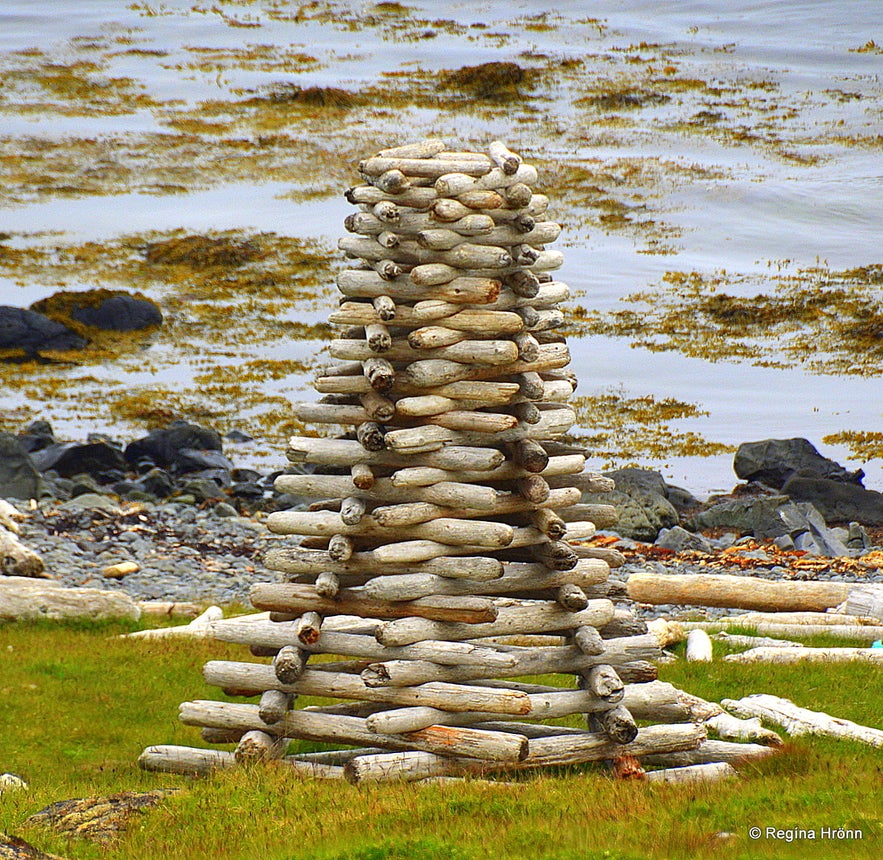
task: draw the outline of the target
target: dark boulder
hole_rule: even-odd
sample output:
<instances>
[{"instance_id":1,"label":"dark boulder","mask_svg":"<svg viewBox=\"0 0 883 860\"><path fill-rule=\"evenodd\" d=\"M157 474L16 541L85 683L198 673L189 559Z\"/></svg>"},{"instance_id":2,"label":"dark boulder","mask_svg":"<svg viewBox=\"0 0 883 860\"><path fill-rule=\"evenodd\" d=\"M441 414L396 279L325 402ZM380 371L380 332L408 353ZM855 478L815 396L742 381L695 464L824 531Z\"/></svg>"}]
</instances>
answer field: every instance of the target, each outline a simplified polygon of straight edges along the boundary
<instances>
[{"instance_id":1,"label":"dark boulder","mask_svg":"<svg viewBox=\"0 0 883 860\"><path fill-rule=\"evenodd\" d=\"M204 468L214 468L219 467L217 463L197 462L191 452L222 452L222 439L215 430L201 427L183 420L174 422L166 428L153 430L147 436L129 443L125 450L125 458L131 465L142 464L146 461L162 468L173 468L179 471L197 471ZM232 465L227 461L221 468L232 469Z\"/></svg>"},{"instance_id":2,"label":"dark boulder","mask_svg":"<svg viewBox=\"0 0 883 860\"><path fill-rule=\"evenodd\" d=\"M140 484L143 491L153 496L158 499L164 499L170 496L174 490L174 482L171 476L165 470L155 467L141 477L137 483Z\"/></svg>"},{"instance_id":3,"label":"dark boulder","mask_svg":"<svg viewBox=\"0 0 883 860\"><path fill-rule=\"evenodd\" d=\"M614 505L617 512L617 521L612 528L618 534L636 540L651 542L655 540L661 529L674 527L680 522L678 512L666 497L666 484L661 475L653 470L634 468L628 468L605 473L605 477L613 478L616 490L602 494L583 494L582 502Z\"/></svg>"},{"instance_id":4,"label":"dark boulder","mask_svg":"<svg viewBox=\"0 0 883 860\"><path fill-rule=\"evenodd\" d=\"M86 346L86 340L67 327L38 312L10 306L0 306L0 350L22 351L26 356L33 357L47 351L64 351L81 349Z\"/></svg>"},{"instance_id":5,"label":"dark boulder","mask_svg":"<svg viewBox=\"0 0 883 860\"><path fill-rule=\"evenodd\" d=\"M849 472L837 463L821 455L808 440L800 438L782 440L772 439L740 444L734 458L734 470L739 478L749 481L758 481L780 490L792 476L801 476L819 478L860 485L864 475L863 471Z\"/></svg>"},{"instance_id":6,"label":"dark boulder","mask_svg":"<svg viewBox=\"0 0 883 860\"><path fill-rule=\"evenodd\" d=\"M35 499L40 498L42 483L41 476L30 454L17 437L10 433L0 432L0 498Z\"/></svg>"},{"instance_id":7,"label":"dark boulder","mask_svg":"<svg viewBox=\"0 0 883 860\"><path fill-rule=\"evenodd\" d=\"M233 464L222 452L214 450L205 450L194 448L181 448L177 452L172 464L178 471L183 472L210 470L222 470L228 473L234 468ZM229 484L229 474L226 480Z\"/></svg>"},{"instance_id":8,"label":"dark boulder","mask_svg":"<svg viewBox=\"0 0 883 860\"><path fill-rule=\"evenodd\" d=\"M883 493L871 490L852 484L830 479L795 476L784 485L783 490L790 498L810 503L817 509L827 522L858 522L866 525L883 526Z\"/></svg>"},{"instance_id":9,"label":"dark boulder","mask_svg":"<svg viewBox=\"0 0 883 860\"><path fill-rule=\"evenodd\" d=\"M51 426L48 421L42 420L37 420L30 423L23 432L18 435L18 438L23 447L30 452L37 451L47 447L55 442L54 434Z\"/></svg>"},{"instance_id":10,"label":"dark boulder","mask_svg":"<svg viewBox=\"0 0 883 860\"><path fill-rule=\"evenodd\" d=\"M94 305L74 306L69 313L72 319L85 325L107 331L133 331L161 325L163 318L161 311L153 302L127 295L112 295Z\"/></svg>"},{"instance_id":11,"label":"dark boulder","mask_svg":"<svg viewBox=\"0 0 883 860\"><path fill-rule=\"evenodd\" d=\"M81 474L87 474L99 481L105 483L117 480L124 474L127 465L121 451L115 446L104 441L82 443L56 443L33 453L33 460L39 471L43 472L51 469L61 476L69 478Z\"/></svg>"}]
</instances>

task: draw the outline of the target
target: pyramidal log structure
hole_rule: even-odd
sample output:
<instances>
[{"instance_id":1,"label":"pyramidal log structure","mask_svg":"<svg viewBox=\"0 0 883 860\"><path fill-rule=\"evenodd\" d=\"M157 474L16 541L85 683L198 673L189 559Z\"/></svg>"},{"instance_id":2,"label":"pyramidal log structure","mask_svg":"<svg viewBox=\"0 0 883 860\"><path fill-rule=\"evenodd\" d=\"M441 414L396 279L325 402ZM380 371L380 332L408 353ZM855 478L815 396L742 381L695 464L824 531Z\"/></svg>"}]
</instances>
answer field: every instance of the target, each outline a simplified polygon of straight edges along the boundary
<instances>
[{"instance_id":1,"label":"pyramidal log structure","mask_svg":"<svg viewBox=\"0 0 883 860\"><path fill-rule=\"evenodd\" d=\"M171 746L148 747L139 761L147 769L195 773L254 759L276 759L307 775L350 780L420 779L649 756L657 763L709 761L701 752L706 732L684 693L655 679L659 642L628 610L614 609L607 580L618 553L578 543L616 520L612 506L580 503L582 494L610 491L613 481L585 470L589 451L560 441L577 420L568 402L576 387L566 340L558 333L569 288L550 274L562 264L562 252L548 248L562 228L547 217L548 197L535 191L538 170L497 141L485 153L448 151L443 141L429 140L382 151L358 165L364 183L345 192L357 209L344 222L350 234L338 244L354 264L339 274L340 305L328 318L339 329L329 348L334 361L314 381L320 400L292 406L299 420L328 427L327 435L293 437L286 454L302 473L278 477L278 491L316 499L307 510L274 512L267 519L271 531L291 538L264 558L284 582L254 585L250 600L262 615L214 623L215 639L247 645L256 660L208 662L203 670L207 682L249 702L194 701L181 704L180 720L201 729L204 742L236 745L235 751ZM286 755L291 738L340 744L339 751ZM568 689L515 680L548 673L566 673L575 679ZM547 723L568 715L584 715L579 729ZM318 697L335 703L298 708L298 696Z\"/></svg>"}]
</instances>

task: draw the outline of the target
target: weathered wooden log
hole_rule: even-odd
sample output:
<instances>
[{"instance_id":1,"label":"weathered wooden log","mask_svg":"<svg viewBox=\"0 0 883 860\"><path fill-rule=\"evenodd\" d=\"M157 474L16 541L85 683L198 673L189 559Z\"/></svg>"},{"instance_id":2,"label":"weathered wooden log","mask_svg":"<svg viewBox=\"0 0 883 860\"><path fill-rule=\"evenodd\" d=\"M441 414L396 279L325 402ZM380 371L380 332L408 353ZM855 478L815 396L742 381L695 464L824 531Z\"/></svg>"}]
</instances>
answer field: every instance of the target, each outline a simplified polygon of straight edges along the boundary
<instances>
[{"instance_id":1,"label":"weathered wooden log","mask_svg":"<svg viewBox=\"0 0 883 860\"><path fill-rule=\"evenodd\" d=\"M439 139L431 138L417 142L380 150L378 155L385 157L414 158L430 158L442 152L446 149L446 145L444 141Z\"/></svg>"},{"instance_id":2,"label":"weathered wooden log","mask_svg":"<svg viewBox=\"0 0 883 860\"><path fill-rule=\"evenodd\" d=\"M436 179L447 173L461 173L475 177L483 176L489 173L494 166L489 159L466 159L454 160L425 157L409 158L398 156L375 156L359 162L359 172L371 176L378 176L390 170L398 170L410 177L424 177Z\"/></svg>"},{"instance_id":3,"label":"weathered wooden log","mask_svg":"<svg viewBox=\"0 0 883 860\"><path fill-rule=\"evenodd\" d=\"M142 613L138 603L128 595L115 591L87 588L68 588L54 582L18 576L0 576L0 619L49 619L56 620L82 618L98 620L127 618L137 620Z\"/></svg>"},{"instance_id":4,"label":"weathered wooden log","mask_svg":"<svg viewBox=\"0 0 883 860\"><path fill-rule=\"evenodd\" d=\"M712 662L713 656L713 644L710 638L706 632L702 630L691 630L687 636L686 653L686 660L689 662Z\"/></svg>"},{"instance_id":5,"label":"weathered wooden log","mask_svg":"<svg viewBox=\"0 0 883 860\"><path fill-rule=\"evenodd\" d=\"M634 719L628 709L620 703L609 710L602 711L592 716L592 720L597 720L599 727L610 740L618 744L627 744L634 740L639 731Z\"/></svg>"},{"instance_id":6,"label":"weathered wooden log","mask_svg":"<svg viewBox=\"0 0 883 860\"><path fill-rule=\"evenodd\" d=\"M596 656L604 652L604 641L596 628L587 626L578 628L573 633L573 642L583 654L591 656ZM580 570L585 563L581 561L574 570Z\"/></svg>"},{"instance_id":7,"label":"weathered wooden log","mask_svg":"<svg viewBox=\"0 0 883 860\"><path fill-rule=\"evenodd\" d=\"M518 601L501 599L497 601L498 615L496 621L486 624L467 625L433 621L417 618L406 618L379 624L375 636L382 645L407 645L424 639L459 640L517 633L535 633L553 630L571 629L586 625L598 627L609 621L613 614L613 605L604 599L590 601L588 607L581 612L570 612L552 602L536 601Z\"/></svg>"},{"instance_id":8,"label":"weathered wooden log","mask_svg":"<svg viewBox=\"0 0 883 860\"><path fill-rule=\"evenodd\" d=\"M613 667L608 664L601 663L594 666L582 675L581 685L600 698L609 701L611 697L617 694L622 694L625 686Z\"/></svg>"},{"instance_id":9,"label":"weathered wooden log","mask_svg":"<svg viewBox=\"0 0 883 860\"><path fill-rule=\"evenodd\" d=\"M0 573L5 576L43 578L49 578L44 572L44 563L41 556L21 542L14 531L0 523ZM512 344L515 356L517 359L517 348ZM7 515L11 524L15 522Z\"/></svg>"},{"instance_id":10,"label":"weathered wooden log","mask_svg":"<svg viewBox=\"0 0 883 860\"><path fill-rule=\"evenodd\" d=\"M693 750L648 755L643 758L644 764L651 766L667 766L680 767L711 762L729 762L737 765L741 762L761 759L775 754L775 748L752 743L738 743L716 740L704 740Z\"/></svg>"},{"instance_id":11,"label":"weathered wooden log","mask_svg":"<svg viewBox=\"0 0 883 860\"><path fill-rule=\"evenodd\" d=\"M644 755L695 748L704 737L702 730L692 724L681 726L652 726L640 730L634 741L624 747L610 741L605 735L588 733L580 737L562 736L529 740L528 756L517 765L518 769L576 764L594 760L602 760L623 754ZM451 758L416 752L382 754L374 756L358 756L350 760L345 767L347 780L354 783L381 780L413 780L442 775L457 775L515 769L514 765L476 764L465 758Z\"/></svg>"},{"instance_id":12,"label":"weathered wooden log","mask_svg":"<svg viewBox=\"0 0 883 860\"><path fill-rule=\"evenodd\" d=\"M272 724L277 722L284 717L285 713L291 709L294 698L292 694L282 692L278 690L267 690L261 696L259 707L259 716L262 721L267 724ZM276 672L278 679L280 673ZM280 681L285 682L280 677ZM274 664L274 672L276 668Z\"/></svg>"},{"instance_id":13,"label":"weathered wooden log","mask_svg":"<svg viewBox=\"0 0 883 860\"><path fill-rule=\"evenodd\" d=\"M692 765L681 766L646 772L645 777L646 781L654 783L686 784L704 782L714 782L726 779L735 778L738 774L734 767L726 762L710 762Z\"/></svg>"},{"instance_id":14,"label":"weathered wooden log","mask_svg":"<svg viewBox=\"0 0 883 860\"><path fill-rule=\"evenodd\" d=\"M763 727L758 718L740 719L723 712L703 721L707 728L713 729L723 740L754 741L773 746L783 746L783 741L777 733Z\"/></svg>"},{"instance_id":15,"label":"weathered wooden log","mask_svg":"<svg viewBox=\"0 0 883 860\"><path fill-rule=\"evenodd\" d=\"M308 654L300 648L288 643L292 641L299 641L297 625L294 625L291 631L291 637L281 647L273 659L272 668L279 681L284 684L291 684L299 678L307 664ZM218 631L216 626L213 632L218 639Z\"/></svg>"},{"instance_id":16,"label":"weathered wooden log","mask_svg":"<svg viewBox=\"0 0 883 860\"><path fill-rule=\"evenodd\" d=\"M251 588L250 599L255 608L292 614L313 611L328 614L338 614L374 618L394 618L421 617L441 621L455 621L470 624L494 622L498 614L496 607L488 599L465 596L433 595L405 602L393 602L372 598L359 589L341 589L334 599L322 598L312 585L257 583Z\"/></svg>"},{"instance_id":17,"label":"weathered wooden log","mask_svg":"<svg viewBox=\"0 0 883 860\"><path fill-rule=\"evenodd\" d=\"M288 746L288 740L283 737L272 736L258 729L253 729L248 731L243 735L234 752L235 761L239 764L261 761L275 760L282 757Z\"/></svg>"},{"instance_id":18,"label":"weathered wooden log","mask_svg":"<svg viewBox=\"0 0 883 860\"><path fill-rule=\"evenodd\" d=\"M757 717L782 726L790 735L816 734L851 739L877 747L883 747L883 730L868 727L823 713L799 707L787 699L765 694L754 694L738 700L724 699L721 703L726 709L742 717Z\"/></svg>"},{"instance_id":19,"label":"weathered wooden log","mask_svg":"<svg viewBox=\"0 0 883 860\"><path fill-rule=\"evenodd\" d=\"M772 663L790 665L801 663L837 663L858 662L883 665L883 648L830 648L790 647L770 647L756 647L742 653L727 655L723 658L725 662L736 663Z\"/></svg>"},{"instance_id":20,"label":"weathered wooden log","mask_svg":"<svg viewBox=\"0 0 883 860\"><path fill-rule=\"evenodd\" d=\"M429 751L444 756L456 754L474 760L502 762L518 761L525 757L528 748L526 739L515 734L468 728L437 726L398 735L381 734L368 731L364 719L348 716L313 713L305 711L292 711L272 729L278 732L309 740L381 747L403 750L412 749ZM246 727L254 723L254 706L225 703L190 702L182 704L180 717L186 724L197 725L207 724Z\"/></svg>"},{"instance_id":21,"label":"weathered wooden log","mask_svg":"<svg viewBox=\"0 0 883 860\"><path fill-rule=\"evenodd\" d=\"M442 518L412 526L406 531L386 528L378 524L371 514L363 516L357 524L351 526L344 522L341 514L330 511L318 511L314 512L286 510L272 513L266 519L268 529L277 534L330 536L338 534L393 541L407 537L431 540L458 546L470 545L489 548L505 547L511 544L515 533L512 527L504 523L466 519Z\"/></svg>"},{"instance_id":22,"label":"weathered wooden log","mask_svg":"<svg viewBox=\"0 0 883 860\"><path fill-rule=\"evenodd\" d=\"M883 619L883 588L879 585L854 585L850 588L844 609L847 614L857 616Z\"/></svg>"},{"instance_id":23,"label":"weathered wooden log","mask_svg":"<svg viewBox=\"0 0 883 860\"><path fill-rule=\"evenodd\" d=\"M473 710L507 714L527 714L530 710L530 701L526 694L510 690L493 690L461 684L433 682L413 687L395 687L373 688L366 685L358 675L336 672L306 669L292 685L281 685L270 667L265 664L208 661L203 671L206 682L214 686L258 693L271 689L279 689L296 694L380 702L402 705L426 705L448 711Z\"/></svg>"},{"instance_id":24,"label":"weathered wooden log","mask_svg":"<svg viewBox=\"0 0 883 860\"><path fill-rule=\"evenodd\" d=\"M384 350L384 357L391 361L404 361L409 362L434 358L463 362L471 362L478 365L493 366L509 364L519 359L518 346L511 340L463 340L446 346L428 349L415 349L407 343L398 342ZM332 342L330 350L332 356L339 359L365 361L369 359L373 353L369 344L362 340L339 339Z\"/></svg>"},{"instance_id":25,"label":"weathered wooden log","mask_svg":"<svg viewBox=\"0 0 883 860\"><path fill-rule=\"evenodd\" d=\"M343 562L349 559L353 555L354 549L353 543L348 536L341 534L335 534L330 537L327 544L328 555L331 560L337 562ZM318 541L322 538L314 538Z\"/></svg>"},{"instance_id":26,"label":"weathered wooden log","mask_svg":"<svg viewBox=\"0 0 883 860\"><path fill-rule=\"evenodd\" d=\"M522 157L512 152L500 140L495 140L488 146L488 154L491 161L507 175L511 175L515 174L522 163Z\"/></svg>"},{"instance_id":27,"label":"weathered wooden log","mask_svg":"<svg viewBox=\"0 0 883 860\"><path fill-rule=\"evenodd\" d=\"M562 607L572 612L580 611L586 608L588 604L588 599L584 591L579 586L574 583L565 583L557 588L555 599Z\"/></svg>"},{"instance_id":28,"label":"weathered wooden log","mask_svg":"<svg viewBox=\"0 0 883 860\"><path fill-rule=\"evenodd\" d=\"M609 568L602 562L585 560L569 571L552 571L540 564L509 563L505 565L503 575L491 580L454 579L422 573L383 576L368 581L364 587L365 593L377 599L390 600L411 600L432 595L503 594L515 592L556 588L567 583L583 586L589 586L606 580Z\"/></svg>"},{"instance_id":29,"label":"weathered wooden log","mask_svg":"<svg viewBox=\"0 0 883 860\"><path fill-rule=\"evenodd\" d=\"M670 575L639 573L630 576L627 583L629 597L638 602L657 604L679 604L730 607L763 610L801 610L818 611L837 606L848 598L849 584L833 582L783 582L743 576L698 574L692 575Z\"/></svg>"},{"instance_id":30,"label":"weathered wooden log","mask_svg":"<svg viewBox=\"0 0 883 860\"><path fill-rule=\"evenodd\" d=\"M419 564L387 564L379 562L373 552L354 553L347 561L333 562L328 552L308 550L296 546L282 549L268 551L264 560L268 567L293 575L308 574L318 574L326 570L342 575L371 575L401 574L407 572L424 573L453 578L466 578L476 580L488 580L502 575L503 563L491 557L484 557L430 558Z\"/></svg>"},{"instance_id":31,"label":"weathered wooden log","mask_svg":"<svg viewBox=\"0 0 883 860\"><path fill-rule=\"evenodd\" d=\"M717 641L737 647L751 648L760 647L774 647L778 648L799 647L804 647L804 643L791 640L777 639L768 637L732 634L723 631L715 634L710 638Z\"/></svg>"},{"instance_id":32,"label":"weathered wooden log","mask_svg":"<svg viewBox=\"0 0 883 860\"><path fill-rule=\"evenodd\" d=\"M144 749L138 760L139 767L145 771L199 775L208 774L215 770L232 768L237 764L233 753L219 750L194 748L171 745L153 745Z\"/></svg>"}]
</instances>

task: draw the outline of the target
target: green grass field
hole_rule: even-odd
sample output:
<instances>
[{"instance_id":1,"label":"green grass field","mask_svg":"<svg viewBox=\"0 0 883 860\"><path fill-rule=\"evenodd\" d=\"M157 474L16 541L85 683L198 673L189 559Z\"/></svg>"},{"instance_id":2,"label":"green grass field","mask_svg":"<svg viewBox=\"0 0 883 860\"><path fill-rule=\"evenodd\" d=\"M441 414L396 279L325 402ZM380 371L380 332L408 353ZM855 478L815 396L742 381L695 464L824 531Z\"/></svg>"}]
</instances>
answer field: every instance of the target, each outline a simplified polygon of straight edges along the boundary
<instances>
[{"instance_id":1,"label":"green grass field","mask_svg":"<svg viewBox=\"0 0 883 860\"><path fill-rule=\"evenodd\" d=\"M41 849L70 858L237 858L241 860L413 860L616 858L860 858L881 856L883 752L855 743L820 738L791 740L779 757L741 768L741 779L712 785L670 786L615 781L600 766L522 775L504 783L477 780L440 784L350 784L304 780L287 772L285 766L253 766L198 779L140 772L135 761L145 745L167 743L203 746L197 730L177 723L177 708L181 700L222 697L202 681L200 668L207 659L249 659L245 648L204 641L124 640L114 636L134 627L18 623L0 625L0 724L3 728L0 769L24 776L31 788L0 795L0 830L20 836ZM690 664L680 661L661 668L660 677L711 700L762 692L786 696L799 704L872 726L881 726L883 671L870 666L740 666L724 663ZM162 787L183 788L137 819L122 838L108 847L22 825L27 817L50 803L69 798ZM816 830L816 839L750 839L750 827ZM821 828L861 830L862 839L821 838Z\"/></svg>"}]
</instances>

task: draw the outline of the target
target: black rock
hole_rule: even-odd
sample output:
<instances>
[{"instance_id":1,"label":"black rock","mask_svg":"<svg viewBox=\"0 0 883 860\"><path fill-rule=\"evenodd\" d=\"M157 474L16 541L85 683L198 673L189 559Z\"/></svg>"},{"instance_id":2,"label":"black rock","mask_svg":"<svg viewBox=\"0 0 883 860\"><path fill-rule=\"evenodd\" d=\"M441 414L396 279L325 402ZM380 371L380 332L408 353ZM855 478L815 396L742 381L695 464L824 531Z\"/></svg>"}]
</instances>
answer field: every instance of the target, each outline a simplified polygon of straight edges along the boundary
<instances>
[{"instance_id":1,"label":"black rock","mask_svg":"<svg viewBox=\"0 0 883 860\"><path fill-rule=\"evenodd\" d=\"M250 481L241 481L233 484L230 491L234 497L250 499L259 499L263 498L265 490L261 485L256 482Z\"/></svg>"},{"instance_id":2,"label":"black rock","mask_svg":"<svg viewBox=\"0 0 883 860\"><path fill-rule=\"evenodd\" d=\"M40 450L54 443L55 441L54 434L51 426L48 421L42 420L37 420L30 423L23 432L18 435L18 439L26 450L30 452Z\"/></svg>"},{"instance_id":3,"label":"black rock","mask_svg":"<svg viewBox=\"0 0 883 860\"><path fill-rule=\"evenodd\" d=\"M259 482L262 478L262 474L255 470L246 468L236 468L231 472L231 477L234 482Z\"/></svg>"},{"instance_id":4,"label":"black rock","mask_svg":"<svg viewBox=\"0 0 883 860\"><path fill-rule=\"evenodd\" d=\"M35 499L40 498L42 482L40 474L30 454L17 437L10 433L0 432L0 498Z\"/></svg>"},{"instance_id":5,"label":"black rock","mask_svg":"<svg viewBox=\"0 0 883 860\"><path fill-rule=\"evenodd\" d=\"M198 472L192 474L188 474L188 478L204 478L214 481L220 487L225 488L230 487L233 482L230 470L223 468L213 468L209 469L204 469Z\"/></svg>"},{"instance_id":6,"label":"black rock","mask_svg":"<svg viewBox=\"0 0 883 860\"><path fill-rule=\"evenodd\" d=\"M56 350L63 351L81 349L85 347L87 342L72 330L42 314L31 310L8 306L0 306L0 350L23 350L27 356L35 356L44 351Z\"/></svg>"},{"instance_id":7,"label":"black rock","mask_svg":"<svg viewBox=\"0 0 883 860\"><path fill-rule=\"evenodd\" d=\"M106 331L132 331L160 325L163 321L162 313L156 305L149 301L126 295L116 295L104 299L100 304L89 306L75 306L70 313L71 318L81 323Z\"/></svg>"},{"instance_id":8,"label":"black rock","mask_svg":"<svg viewBox=\"0 0 883 860\"><path fill-rule=\"evenodd\" d=\"M707 553L712 553L714 549L710 542L700 534L691 533L678 525L668 529L661 530L655 542L656 546L677 552L690 551L697 551Z\"/></svg>"},{"instance_id":9,"label":"black rock","mask_svg":"<svg viewBox=\"0 0 883 860\"><path fill-rule=\"evenodd\" d=\"M612 529L619 535L636 540L650 542L655 540L661 529L676 526L679 522L678 512L666 497L666 484L661 475L653 470L632 468L603 473L614 480L616 487L613 492L604 494L583 494L582 501L586 503L612 504L617 510L617 520Z\"/></svg>"},{"instance_id":10,"label":"black rock","mask_svg":"<svg viewBox=\"0 0 883 860\"><path fill-rule=\"evenodd\" d=\"M633 489L656 494L667 497L667 485L662 475L654 470L635 467L629 467L604 473L605 477L613 478L617 490L628 493Z\"/></svg>"},{"instance_id":11,"label":"black rock","mask_svg":"<svg viewBox=\"0 0 883 860\"><path fill-rule=\"evenodd\" d=\"M163 468L177 467L182 471L178 462L181 450L214 451L220 452L222 448L221 437L215 430L198 426L182 420L174 422L166 428L151 431L147 436L129 443L125 450L125 459L131 464L142 464L145 460ZM191 466L190 470L216 467L216 463ZM222 468L233 468L229 463Z\"/></svg>"},{"instance_id":12,"label":"black rock","mask_svg":"<svg viewBox=\"0 0 883 860\"><path fill-rule=\"evenodd\" d=\"M253 437L244 432L237 429L233 429L225 434L224 438L232 442L239 443L243 443L253 441Z\"/></svg>"},{"instance_id":13,"label":"black rock","mask_svg":"<svg viewBox=\"0 0 883 860\"><path fill-rule=\"evenodd\" d=\"M138 482L144 491L159 499L164 499L170 496L174 489L174 482L171 476L165 470L158 468L153 468L141 477Z\"/></svg>"},{"instance_id":14,"label":"black rock","mask_svg":"<svg viewBox=\"0 0 883 860\"><path fill-rule=\"evenodd\" d=\"M224 493L216 482L210 479L204 478L194 478L182 483L179 489L181 493L193 496L197 502L203 502L209 500L224 499Z\"/></svg>"},{"instance_id":15,"label":"black rock","mask_svg":"<svg viewBox=\"0 0 883 860\"><path fill-rule=\"evenodd\" d=\"M186 472L209 470L223 470L229 473L234 467L233 463L220 451L191 448L182 448L177 452L172 465L177 471Z\"/></svg>"},{"instance_id":16,"label":"black rock","mask_svg":"<svg viewBox=\"0 0 883 860\"><path fill-rule=\"evenodd\" d=\"M795 476L784 485L783 491L792 499L811 503L820 513L826 522L857 522L867 525L883 526L883 493L863 488L852 483L846 483L836 480Z\"/></svg>"},{"instance_id":17,"label":"black rock","mask_svg":"<svg viewBox=\"0 0 883 860\"><path fill-rule=\"evenodd\" d=\"M126 463L121 451L105 441L88 443L56 443L32 454L36 467L42 472L51 469L64 478L86 473L100 482L109 482L119 479L125 473Z\"/></svg>"},{"instance_id":18,"label":"black rock","mask_svg":"<svg viewBox=\"0 0 883 860\"><path fill-rule=\"evenodd\" d=\"M826 479L860 485L864 475L863 471L849 472L834 461L822 456L807 439L800 438L779 440L773 439L740 444L734 458L734 470L739 478L750 481L758 481L780 490L793 475Z\"/></svg>"}]
</instances>

